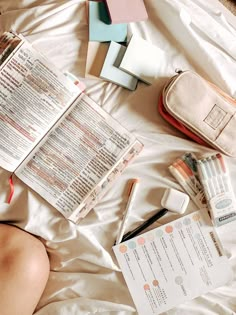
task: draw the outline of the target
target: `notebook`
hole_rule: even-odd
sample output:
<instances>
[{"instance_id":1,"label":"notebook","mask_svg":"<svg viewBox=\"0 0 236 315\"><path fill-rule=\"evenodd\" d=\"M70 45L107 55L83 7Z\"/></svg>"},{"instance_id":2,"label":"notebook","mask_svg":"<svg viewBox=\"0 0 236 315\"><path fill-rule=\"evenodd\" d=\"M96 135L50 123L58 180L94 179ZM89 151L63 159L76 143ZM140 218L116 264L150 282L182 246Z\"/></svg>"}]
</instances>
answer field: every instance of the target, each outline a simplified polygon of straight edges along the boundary
<instances>
[{"instance_id":1,"label":"notebook","mask_svg":"<svg viewBox=\"0 0 236 315\"><path fill-rule=\"evenodd\" d=\"M110 20L112 24L119 23L124 23L135 22L145 20L149 17L148 16L143 0L106 0L107 7L110 18Z\"/></svg>"},{"instance_id":2,"label":"notebook","mask_svg":"<svg viewBox=\"0 0 236 315\"><path fill-rule=\"evenodd\" d=\"M104 79L112 82L123 87L131 90L135 90L137 85L138 79L131 75L118 68L119 65L122 59L126 49L126 47L115 42L111 42L109 48L102 70L100 74L100 77Z\"/></svg>"},{"instance_id":3,"label":"notebook","mask_svg":"<svg viewBox=\"0 0 236 315\"><path fill-rule=\"evenodd\" d=\"M162 59L164 57L164 53L161 49L144 39L136 35L133 35L129 43L124 56L122 60L119 68L135 76L144 82L148 84L152 84L157 77L159 76L161 67Z\"/></svg>"},{"instance_id":4,"label":"notebook","mask_svg":"<svg viewBox=\"0 0 236 315\"><path fill-rule=\"evenodd\" d=\"M92 41L104 42L108 41L125 42L127 35L127 24L118 24L114 25L110 24L110 22L105 2L98 1L100 2L89 1L89 40Z\"/></svg>"}]
</instances>

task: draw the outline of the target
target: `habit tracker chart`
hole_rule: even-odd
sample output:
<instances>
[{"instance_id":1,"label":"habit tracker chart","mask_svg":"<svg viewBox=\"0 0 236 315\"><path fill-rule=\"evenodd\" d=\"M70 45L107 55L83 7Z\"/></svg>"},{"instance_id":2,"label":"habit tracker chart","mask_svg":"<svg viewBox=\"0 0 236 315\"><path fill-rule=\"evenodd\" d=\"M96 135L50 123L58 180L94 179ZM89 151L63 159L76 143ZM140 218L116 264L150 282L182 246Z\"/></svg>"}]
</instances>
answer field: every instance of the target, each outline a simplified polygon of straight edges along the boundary
<instances>
[{"instance_id":1,"label":"habit tracker chart","mask_svg":"<svg viewBox=\"0 0 236 315\"><path fill-rule=\"evenodd\" d=\"M227 258L224 254L210 219L206 210L199 210L195 212L129 240L114 247L113 248L115 254L138 312L140 315L155 314L159 314L172 308L186 301L194 298L226 283L231 280L233 275Z\"/></svg>"}]
</instances>

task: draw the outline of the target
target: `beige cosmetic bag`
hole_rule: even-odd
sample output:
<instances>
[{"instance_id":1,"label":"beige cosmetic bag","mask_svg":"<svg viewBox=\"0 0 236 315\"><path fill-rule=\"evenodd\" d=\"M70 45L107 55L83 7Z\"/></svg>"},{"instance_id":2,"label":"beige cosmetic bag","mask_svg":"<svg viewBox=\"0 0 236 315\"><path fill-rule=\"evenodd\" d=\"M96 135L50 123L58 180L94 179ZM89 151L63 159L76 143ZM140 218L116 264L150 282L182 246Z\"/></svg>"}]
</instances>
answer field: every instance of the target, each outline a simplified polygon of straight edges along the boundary
<instances>
[{"instance_id":1,"label":"beige cosmetic bag","mask_svg":"<svg viewBox=\"0 0 236 315\"><path fill-rule=\"evenodd\" d=\"M217 87L203 78L193 71L180 71L168 81L163 90L158 105L158 109L161 115L170 123L198 143L212 147L227 155L236 157L236 100L232 98Z\"/></svg>"}]
</instances>

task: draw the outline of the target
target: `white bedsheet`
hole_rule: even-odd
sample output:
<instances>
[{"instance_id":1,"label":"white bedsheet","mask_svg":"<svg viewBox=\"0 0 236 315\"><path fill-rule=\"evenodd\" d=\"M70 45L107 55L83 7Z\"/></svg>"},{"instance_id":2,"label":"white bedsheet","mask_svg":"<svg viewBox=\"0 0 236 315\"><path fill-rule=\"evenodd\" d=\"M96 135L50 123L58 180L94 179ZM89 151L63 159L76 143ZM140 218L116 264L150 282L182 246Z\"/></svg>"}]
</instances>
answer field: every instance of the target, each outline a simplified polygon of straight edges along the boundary
<instances>
[{"instance_id":1,"label":"white bedsheet","mask_svg":"<svg viewBox=\"0 0 236 315\"><path fill-rule=\"evenodd\" d=\"M157 110L157 102L160 91L167 78L173 75L176 68L195 70L218 85L232 96L236 98L236 30L221 13L219 9L205 0L145 0L149 16L148 21L129 24L129 35L136 33L161 48L165 51L165 59L161 66L159 78L150 86L140 82L136 91L131 92L116 85L102 81L85 79L87 94L132 132L144 143L145 148L138 158L133 162L99 203L78 226L69 222L45 201L15 178L15 194L10 206L4 204L8 190L8 172L0 170L0 183L1 219L18 220L18 226L40 237L44 243L50 256L51 269L49 281L36 310L36 315L71 315L100 314L125 315L136 314L132 300L113 253L112 248L124 205L124 197L127 181L131 178L139 177L141 181L140 188L129 223L129 228L133 228L137 223L148 218L157 208L161 208L160 201L165 188L170 187L181 190L181 188L170 174L167 168L176 158L188 150L198 155L214 152L189 140L162 119ZM63 71L69 71L82 78L84 74L88 41L88 24L85 0L0 0L0 14L1 31L12 29L24 35L43 53L48 57ZM208 315L229 315L236 314L236 283L235 278L233 282L210 293L179 306L164 314L175 315L203 314ZM218 229L220 237L236 275L236 221ZM236 159L225 157L230 170L232 182L236 194ZM171 221L178 216L168 214L152 227ZM188 212L196 210L196 206L191 202L188 208Z\"/></svg>"}]
</instances>

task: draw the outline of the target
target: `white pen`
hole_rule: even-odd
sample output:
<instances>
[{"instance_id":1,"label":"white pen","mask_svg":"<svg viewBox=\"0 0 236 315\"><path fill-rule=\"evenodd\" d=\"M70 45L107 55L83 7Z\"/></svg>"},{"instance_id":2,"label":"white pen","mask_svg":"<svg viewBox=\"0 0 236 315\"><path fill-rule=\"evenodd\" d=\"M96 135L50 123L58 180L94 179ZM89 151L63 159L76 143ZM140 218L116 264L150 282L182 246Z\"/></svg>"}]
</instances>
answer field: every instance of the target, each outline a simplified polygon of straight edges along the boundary
<instances>
[{"instance_id":1,"label":"white pen","mask_svg":"<svg viewBox=\"0 0 236 315\"><path fill-rule=\"evenodd\" d=\"M134 200L136 195L137 189L139 185L139 179L134 179L131 187L130 190L128 198L129 198L127 203L126 208L124 212L123 219L121 223L119 231L117 236L116 243L114 244L119 244L121 241L123 237L127 221L129 213L130 213Z\"/></svg>"}]
</instances>

